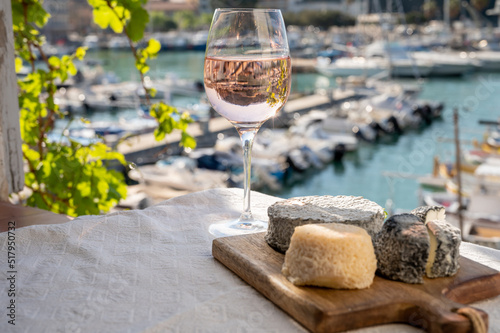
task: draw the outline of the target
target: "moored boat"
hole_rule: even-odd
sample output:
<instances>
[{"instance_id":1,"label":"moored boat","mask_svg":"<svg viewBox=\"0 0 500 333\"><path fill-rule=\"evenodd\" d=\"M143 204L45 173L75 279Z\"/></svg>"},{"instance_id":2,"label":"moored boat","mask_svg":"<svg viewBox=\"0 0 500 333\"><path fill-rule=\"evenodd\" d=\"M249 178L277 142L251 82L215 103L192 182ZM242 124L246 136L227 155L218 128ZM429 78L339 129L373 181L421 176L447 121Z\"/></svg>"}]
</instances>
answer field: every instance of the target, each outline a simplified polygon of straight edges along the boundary
<instances>
[{"instance_id":1,"label":"moored boat","mask_svg":"<svg viewBox=\"0 0 500 333\"><path fill-rule=\"evenodd\" d=\"M416 52L412 52L411 57L416 60L421 60L430 61L433 67L431 72L428 74L431 76L461 76L473 72L479 64L479 62L473 59L469 58L465 52L461 53L448 52L426 51L420 51Z\"/></svg>"}]
</instances>

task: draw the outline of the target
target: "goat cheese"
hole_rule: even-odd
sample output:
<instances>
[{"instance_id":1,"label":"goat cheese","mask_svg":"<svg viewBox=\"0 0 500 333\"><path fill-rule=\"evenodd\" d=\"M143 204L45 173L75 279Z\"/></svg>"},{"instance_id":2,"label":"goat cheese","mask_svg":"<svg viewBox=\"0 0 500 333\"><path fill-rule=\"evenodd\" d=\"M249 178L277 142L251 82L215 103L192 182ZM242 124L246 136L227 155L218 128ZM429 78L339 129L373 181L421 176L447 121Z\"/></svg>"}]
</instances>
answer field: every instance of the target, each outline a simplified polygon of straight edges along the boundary
<instances>
[{"instance_id":1,"label":"goat cheese","mask_svg":"<svg viewBox=\"0 0 500 333\"><path fill-rule=\"evenodd\" d=\"M293 198L276 202L268 208L269 223L267 233L265 237L266 242L273 248L281 253L285 253L289 246L291 237L296 227L307 224L330 223L340 223L352 225L360 227L366 230L370 236L374 236L381 228L384 220L384 209L375 203L362 197L348 196L326 196L310 196Z\"/></svg>"},{"instance_id":2,"label":"goat cheese","mask_svg":"<svg viewBox=\"0 0 500 333\"><path fill-rule=\"evenodd\" d=\"M426 265L426 273L427 277L432 278L451 276L457 273L459 266L458 258L460 257L459 250L461 242L461 234L459 229L442 220L434 220L426 222L426 225L430 241L429 259Z\"/></svg>"},{"instance_id":3,"label":"goat cheese","mask_svg":"<svg viewBox=\"0 0 500 333\"><path fill-rule=\"evenodd\" d=\"M445 212L445 208L442 206L421 206L411 211L411 214L413 214L420 218L424 223L431 220L445 220L446 217Z\"/></svg>"},{"instance_id":4,"label":"goat cheese","mask_svg":"<svg viewBox=\"0 0 500 333\"><path fill-rule=\"evenodd\" d=\"M421 221L418 217L412 214L402 214L392 216L386 220L380 232L374 238L374 246L378 264L378 269L381 274L393 280L398 280L409 283L423 283L423 278L429 256L430 248L430 241L426 226Z\"/></svg>"}]
</instances>

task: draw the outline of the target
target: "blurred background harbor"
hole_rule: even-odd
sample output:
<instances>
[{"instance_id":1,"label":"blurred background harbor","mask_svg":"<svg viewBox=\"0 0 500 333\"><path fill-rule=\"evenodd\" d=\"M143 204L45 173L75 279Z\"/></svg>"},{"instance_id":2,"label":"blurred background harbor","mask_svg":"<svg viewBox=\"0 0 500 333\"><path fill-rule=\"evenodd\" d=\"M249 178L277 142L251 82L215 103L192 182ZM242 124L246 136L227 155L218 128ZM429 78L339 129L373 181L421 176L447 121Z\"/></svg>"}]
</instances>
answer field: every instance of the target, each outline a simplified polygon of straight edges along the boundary
<instances>
[{"instance_id":1,"label":"blurred background harbor","mask_svg":"<svg viewBox=\"0 0 500 333\"><path fill-rule=\"evenodd\" d=\"M316 1L282 0L278 1L251 1L255 6L281 8L284 14L292 56L293 72L292 93L284 109L265 124L257 136L253 151L252 189L284 198L309 195L360 195L376 202L390 213L410 210L421 204L442 204L451 218L458 212L457 173L461 174L468 240L500 248L500 66L500 2L483 0L459 1L450 0L438 1L367 0ZM215 1L170 1L150 0L147 7L152 16L147 35L161 42L161 53L152 62L146 81L159 92L156 97L191 115L195 121L188 130L198 141L197 149L181 149L178 145L180 138L174 134L157 143L152 136L157 122L150 117L144 103L144 94L126 39L93 27L91 10L86 1L45 0L44 4L52 17L44 31L48 42L45 46L46 54L65 54L82 45L88 48L85 62L79 63L79 73L59 88L56 102L73 120L68 127L68 119L59 121L52 135L56 141L65 130L73 139L83 143L101 140L122 152L133 167L126 171L130 196L121 202L119 209L141 208L178 195L215 187L242 186L241 148L235 129L212 110L204 94L203 79L204 50ZM456 162L457 140L460 151L459 168ZM458 128L454 122L454 111L459 117ZM30 70L26 68L17 75L23 75ZM456 141L455 128L461 135Z\"/></svg>"}]
</instances>

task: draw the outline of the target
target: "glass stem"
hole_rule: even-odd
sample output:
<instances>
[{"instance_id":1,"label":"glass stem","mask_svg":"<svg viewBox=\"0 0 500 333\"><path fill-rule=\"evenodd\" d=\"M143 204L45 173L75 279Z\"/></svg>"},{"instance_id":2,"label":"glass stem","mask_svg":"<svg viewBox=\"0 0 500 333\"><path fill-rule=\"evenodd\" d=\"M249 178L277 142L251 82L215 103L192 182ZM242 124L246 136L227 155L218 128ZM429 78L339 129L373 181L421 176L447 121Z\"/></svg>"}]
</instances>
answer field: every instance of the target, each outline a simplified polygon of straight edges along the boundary
<instances>
[{"instance_id":1,"label":"glass stem","mask_svg":"<svg viewBox=\"0 0 500 333\"><path fill-rule=\"evenodd\" d=\"M253 217L251 211L251 202L250 198L251 184L251 154L253 142L255 136L259 128L255 129L246 129L243 131L239 131L240 137L242 142L244 166L244 192L243 209L243 213L241 214L240 221L253 221Z\"/></svg>"}]
</instances>

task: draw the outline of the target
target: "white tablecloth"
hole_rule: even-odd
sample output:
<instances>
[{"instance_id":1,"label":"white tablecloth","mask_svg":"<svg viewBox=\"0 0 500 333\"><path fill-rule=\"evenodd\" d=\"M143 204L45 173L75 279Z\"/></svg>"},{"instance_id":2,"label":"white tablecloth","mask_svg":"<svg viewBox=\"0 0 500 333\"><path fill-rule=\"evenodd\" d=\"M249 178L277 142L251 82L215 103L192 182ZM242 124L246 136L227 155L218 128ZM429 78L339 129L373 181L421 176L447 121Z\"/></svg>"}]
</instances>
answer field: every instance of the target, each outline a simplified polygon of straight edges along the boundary
<instances>
[{"instance_id":1,"label":"white tablecloth","mask_svg":"<svg viewBox=\"0 0 500 333\"><path fill-rule=\"evenodd\" d=\"M211 254L212 237L207 230L210 224L222 219L238 217L242 204L242 191L238 189L217 189L192 194L172 199L142 211L119 212L103 216L84 216L64 224L25 227L15 230L15 290L16 318L14 327L8 323L9 288L7 259L8 245L7 233L0 234L0 288L0 332L107 332L305 332L304 328L213 258ZM500 270L500 251L464 243L461 249L463 255ZM500 332L500 296L494 299L474 304L490 314L490 332ZM267 218L267 207L279 198L252 192L252 210L257 217ZM404 325L387 325L359 330L356 332L416 332L420 330Z\"/></svg>"}]
</instances>

